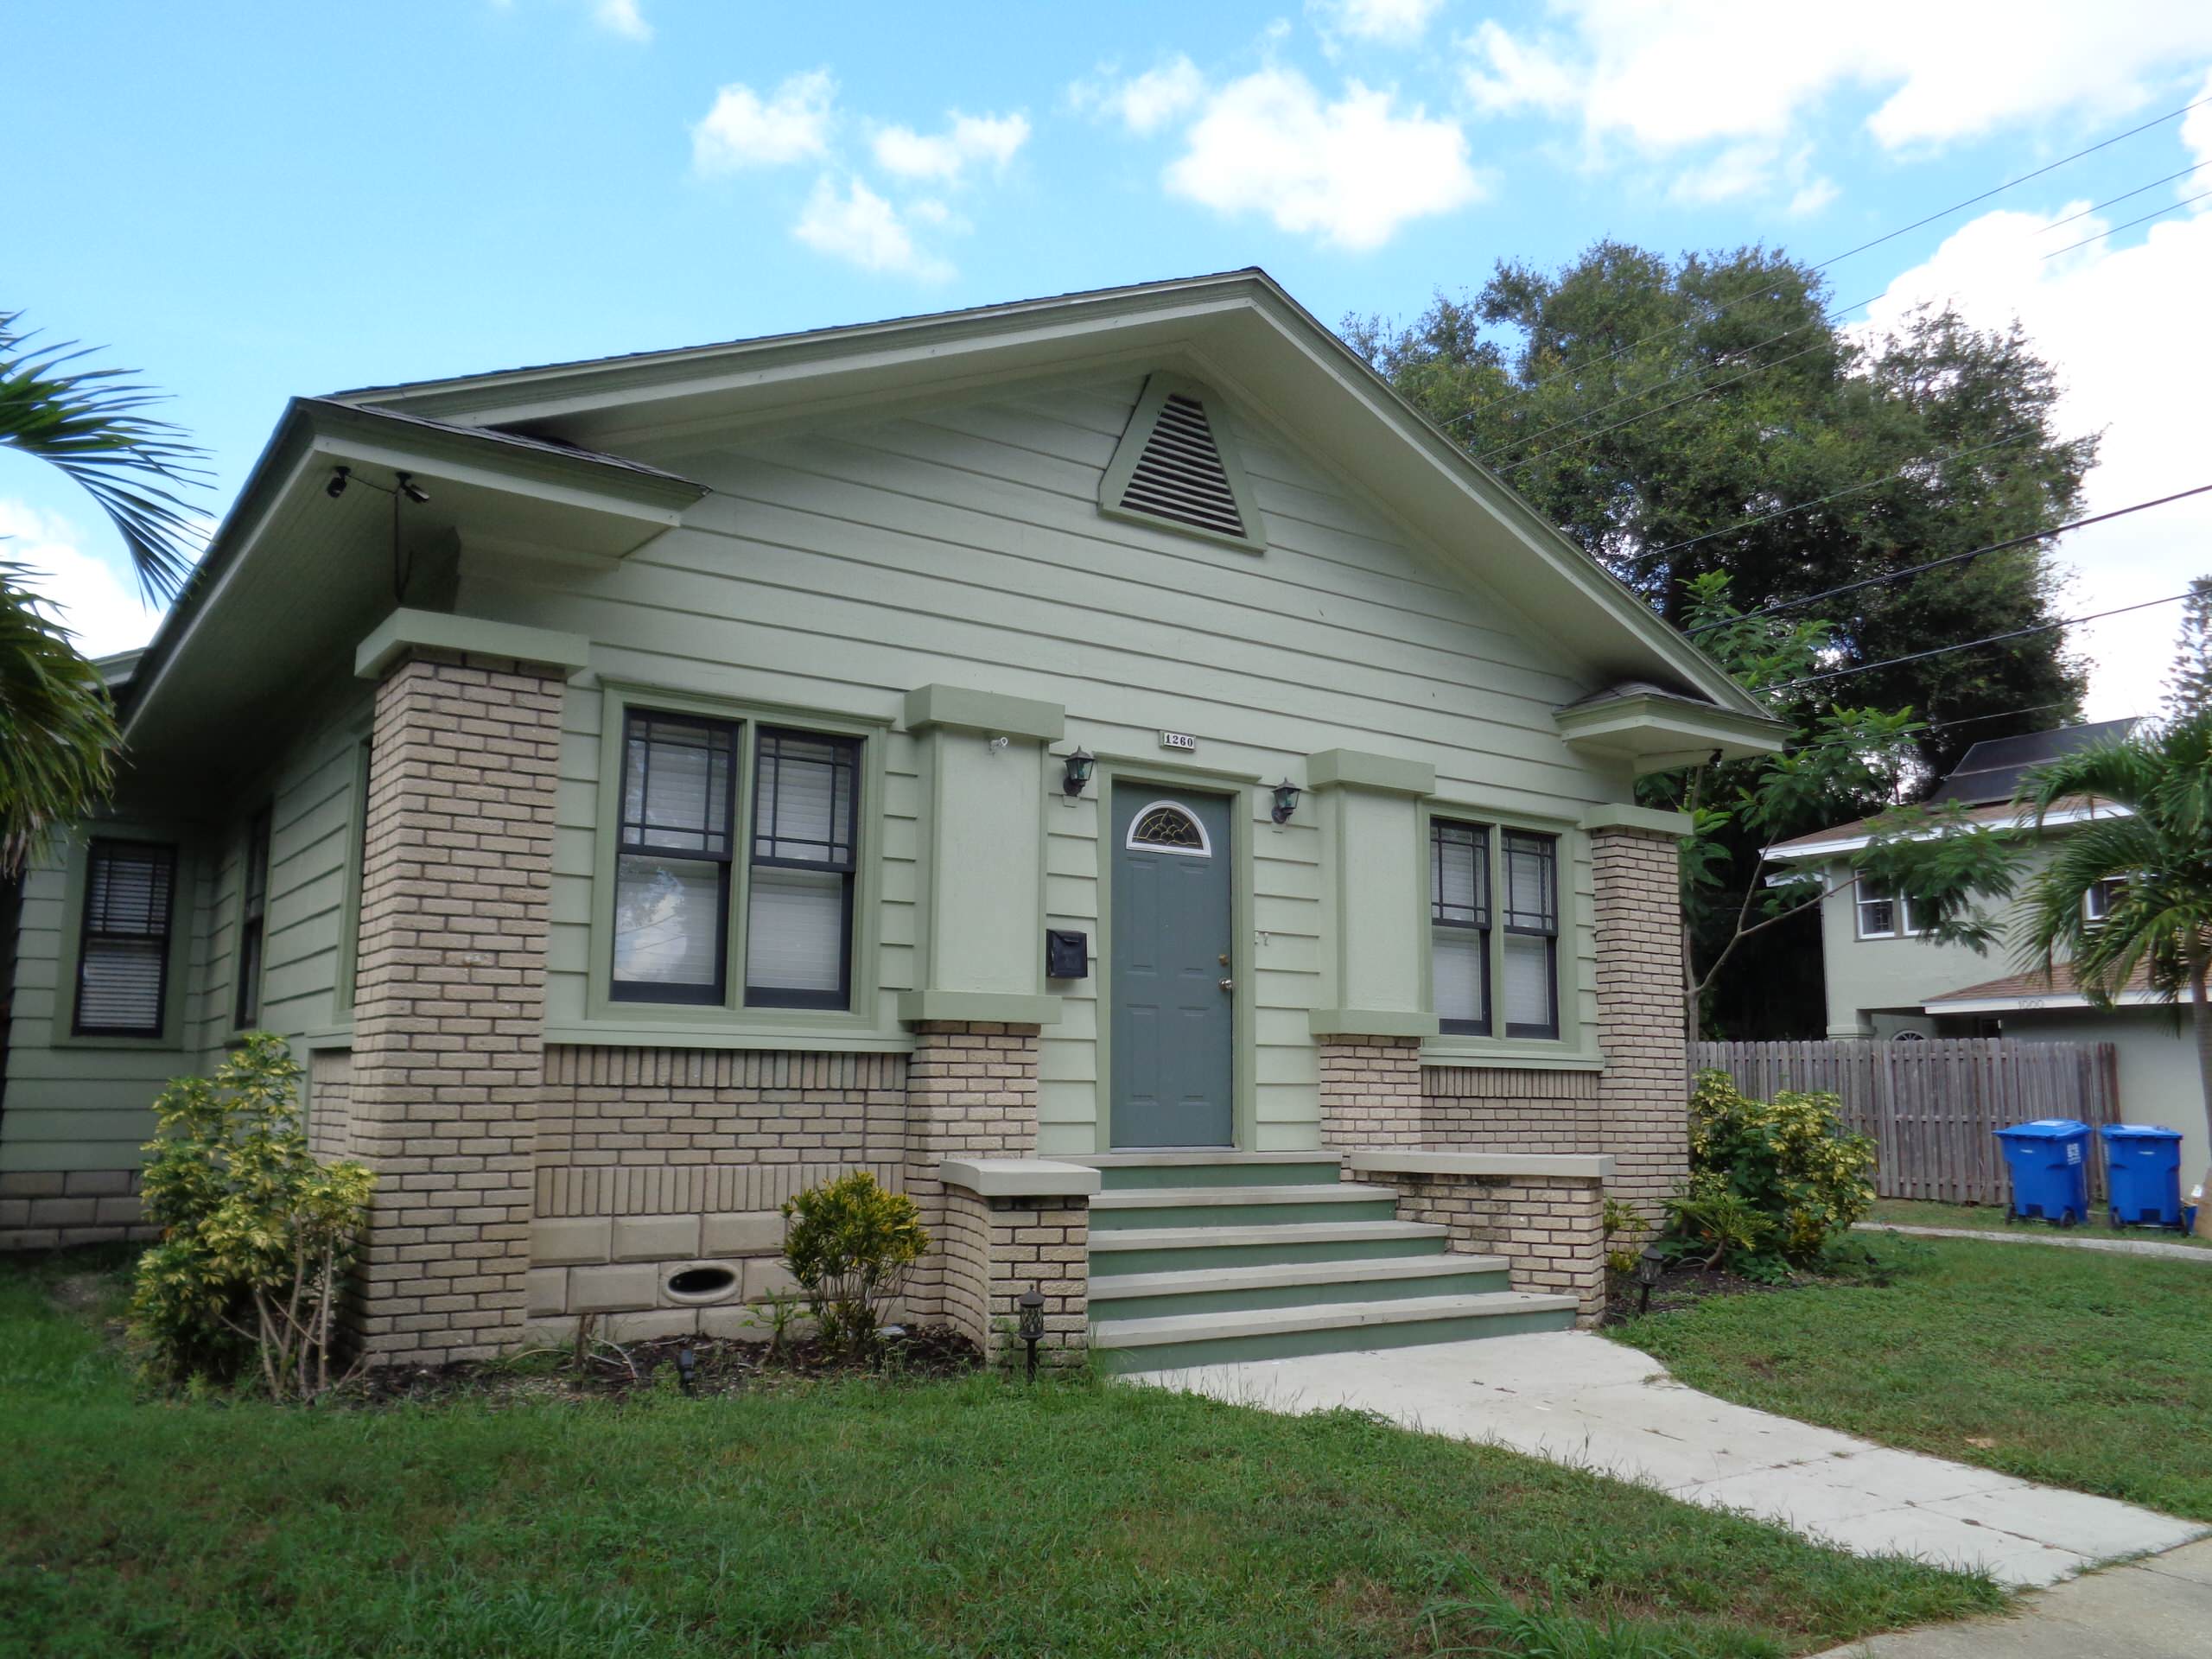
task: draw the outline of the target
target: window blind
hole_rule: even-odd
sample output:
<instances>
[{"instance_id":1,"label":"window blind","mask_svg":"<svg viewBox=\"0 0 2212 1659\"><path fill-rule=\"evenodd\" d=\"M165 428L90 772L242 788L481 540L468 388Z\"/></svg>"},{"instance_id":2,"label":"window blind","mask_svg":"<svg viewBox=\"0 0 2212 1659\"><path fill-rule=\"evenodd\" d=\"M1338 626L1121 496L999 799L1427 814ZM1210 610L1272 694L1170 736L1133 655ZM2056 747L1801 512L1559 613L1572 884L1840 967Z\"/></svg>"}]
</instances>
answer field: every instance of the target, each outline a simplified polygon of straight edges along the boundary
<instances>
[{"instance_id":1,"label":"window blind","mask_svg":"<svg viewBox=\"0 0 2212 1659\"><path fill-rule=\"evenodd\" d=\"M79 947L73 1030L79 1034L162 1035L176 852L173 847L95 839L88 849L85 906Z\"/></svg>"}]
</instances>

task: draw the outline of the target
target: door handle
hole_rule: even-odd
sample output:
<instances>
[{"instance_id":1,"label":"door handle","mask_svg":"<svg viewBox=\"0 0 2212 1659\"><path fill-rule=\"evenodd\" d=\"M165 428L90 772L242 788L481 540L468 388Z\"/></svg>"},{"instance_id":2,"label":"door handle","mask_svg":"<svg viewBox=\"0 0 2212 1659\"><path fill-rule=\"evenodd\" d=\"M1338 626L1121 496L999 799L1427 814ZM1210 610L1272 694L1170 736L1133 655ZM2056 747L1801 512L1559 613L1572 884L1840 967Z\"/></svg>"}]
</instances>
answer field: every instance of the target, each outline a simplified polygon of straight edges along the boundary
<instances>
[{"instance_id":1,"label":"door handle","mask_svg":"<svg viewBox=\"0 0 2212 1659\"><path fill-rule=\"evenodd\" d=\"M1235 984L1233 978L1224 977L1217 982L1219 988L1225 992L1232 991Z\"/></svg>"}]
</instances>

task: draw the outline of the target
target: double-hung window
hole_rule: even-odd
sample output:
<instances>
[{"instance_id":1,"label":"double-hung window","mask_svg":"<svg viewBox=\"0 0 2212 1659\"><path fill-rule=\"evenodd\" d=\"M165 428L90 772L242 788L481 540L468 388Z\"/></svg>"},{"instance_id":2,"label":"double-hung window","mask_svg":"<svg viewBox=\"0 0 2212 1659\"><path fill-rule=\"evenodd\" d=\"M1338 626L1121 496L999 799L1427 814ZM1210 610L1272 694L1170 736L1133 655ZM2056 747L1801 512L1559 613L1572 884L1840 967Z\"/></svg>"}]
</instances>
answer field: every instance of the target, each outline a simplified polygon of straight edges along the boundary
<instances>
[{"instance_id":1,"label":"double-hung window","mask_svg":"<svg viewBox=\"0 0 2212 1659\"><path fill-rule=\"evenodd\" d=\"M1432 993L1441 1030L1448 1034L1497 1035L1500 1016L1505 1037L1555 1039L1560 1033L1557 949L1559 925L1556 836L1438 818L1431 822Z\"/></svg>"},{"instance_id":2,"label":"double-hung window","mask_svg":"<svg viewBox=\"0 0 2212 1659\"><path fill-rule=\"evenodd\" d=\"M2104 878L2094 883L2083 892L2082 905L2084 919L2091 924L2101 923L2107 918L2125 885L2125 877Z\"/></svg>"},{"instance_id":3,"label":"double-hung window","mask_svg":"<svg viewBox=\"0 0 2212 1659\"><path fill-rule=\"evenodd\" d=\"M265 806L252 820L248 831L243 878L244 887L234 1000L234 1028L243 1030L255 1026L260 1019L265 949L265 918L269 882L272 817L271 810Z\"/></svg>"},{"instance_id":4,"label":"double-hung window","mask_svg":"<svg viewBox=\"0 0 2212 1659\"><path fill-rule=\"evenodd\" d=\"M1862 939L1892 938L1912 933L1908 900L1892 889L1862 880L1858 885L1855 899L1857 937Z\"/></svg>"},{"instance_id":5,"label":"double-hung window","mask_svg":"<svg viewBox=\"0 0 2212 1659\"><path fill-rule=\"evenodd\" d=\"M95 838L89 845L73 1019L74 1034L158 1038L163 1035L177 854L172 846Z\"/></svg>"},{"instance_id":6,"label":"double-hung window","mask_svg":"<svg viewBox=\"0 0 2212 1659\"><path fill-rule=\"evenodd\" d=\"M855 879L857 875L861 743L853 738L691 715L632 709L626 715L613 905L612 996L618 1001L728 1006L733 959L742 964L737 978L744 1007L842 1009L850 1007Z\"/></svg>"},{"instance_id":7,"label":"double-hung window","mask_svg":"<svg viewBox=\"0 0 2212 1659\"><path fill-rule=\"evenodd\" d=\"M1431 823L1432 979L1434 1008L1443 1032L1466 1034L1490 1033L1490 832L1485 827L1438 819Z\"/></svg>"},{"instance_id":8,"label":"double-hung window","mask_svg":"<svg viewBox=\"0 0 2212 1659\"><path fill-rule=\"evenodd\" d=\"M615 879L612 995L618 1000L719 1005L726 993L740 728L734 722L639 711L628 714L625 733Z\"/></svg>"},{"instance_id":9,"label":"double-hung window","mask_svg":"<svg viewBox=\"0 0 2212 1659\"><path fill-rule=\"evenodd\" d=\"M1504 931L1501 999L1508 1038L1555 1038L1559 1033L1557 951L1558 931L1557 842L1554 836L1505 830L1500 837L1503 868L1501 915Z\"/></svg>"}]
</instances>

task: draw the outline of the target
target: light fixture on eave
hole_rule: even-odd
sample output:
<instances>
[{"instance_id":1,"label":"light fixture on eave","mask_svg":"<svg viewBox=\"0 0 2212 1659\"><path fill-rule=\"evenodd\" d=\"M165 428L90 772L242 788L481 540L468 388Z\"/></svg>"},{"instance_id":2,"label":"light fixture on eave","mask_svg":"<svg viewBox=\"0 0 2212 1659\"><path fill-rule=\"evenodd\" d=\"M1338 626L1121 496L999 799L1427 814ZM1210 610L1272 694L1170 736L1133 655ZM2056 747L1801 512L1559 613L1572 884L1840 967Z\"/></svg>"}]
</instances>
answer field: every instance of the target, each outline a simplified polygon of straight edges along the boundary
<instances>
[{"instance_id":1,"label":"light fixture on eave","mask_svg":"<svg viewBox=\"0 0 2212 1659\"><path fill-rule=\"evenodd\" d=\"M413 474L404 471L395 471L393 486L387 486L355 474L350 466L335 465L325 486L325 494L333 500L343 497L350 485L356 482L389 496L392 500L391 543L393 566L393 598L403 601L412 564L403 551L398 508L403 499L416 505L428 505L431 498L429 492L415 481Z\"/></svg>"}]
</instances>

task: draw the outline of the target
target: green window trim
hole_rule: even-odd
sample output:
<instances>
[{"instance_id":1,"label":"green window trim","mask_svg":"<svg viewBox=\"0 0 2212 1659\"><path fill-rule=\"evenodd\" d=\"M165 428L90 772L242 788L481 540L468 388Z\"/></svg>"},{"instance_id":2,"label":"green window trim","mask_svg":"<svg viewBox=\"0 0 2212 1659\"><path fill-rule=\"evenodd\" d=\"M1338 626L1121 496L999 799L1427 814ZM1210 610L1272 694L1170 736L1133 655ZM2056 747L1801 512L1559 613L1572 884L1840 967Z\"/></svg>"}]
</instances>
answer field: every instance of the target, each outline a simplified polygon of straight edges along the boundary
<instances>
[{"instance_id":1,"label":"green window trim","mask_svg":"<svg viewBox=\"0 0 2212 1659\"><path fill-rule=\"evenodd\" d=\"M1579 882L1589 864L1588 838L1573 821L1495 808L1480 801L1434 798L1424 802L1416 820L1420 849L1415 898L1423 946L1420 953L1422 1008L1434 1011L1432 891L1433 825L1441 823L1488 830L1491 918L1485 961L1491 1017L1502 1024L1506 938L1510 930L1504 919L1501 880L1504 844L1514 836L1548 838L1554 849L1554 913L1549 945L1557 1030L1551 1035L1535 1035L1524 1028L1503 1032L1446 1028L1421 1044L1424 1064L1576 1069L1595 1066L1600 1059L1594 1025L1583 1017L1584 1001L1592 985L1584 950L1586 920Z\"/></svg>"},{"instance_id":2,"label":"green window trim","mask_svg":"<svg viewBox=\"0 0 2212 1659\"><path fill-rule=\"evenodd\" d=\"M165 827L138 821L105 821L71 833L60 845L63 861L61 934L56 963L54 1011L48 1044L55 1048L164 1051L184 1049L193 907L191 895L198 882L199 863L189 844ZM78 1000L92 846L94 840L167 846L174 852L167 957L165 962L160 1032L143 1034L77 1031Z\"/></svg>"},{"instance_id":3,"label":"green window trim","mask_svg":"<svg viewBox=\"0 0 2212 1659\"><path fill-rule=\"evenodd\" d=\"M724 698L643 683L602 680L600 770L595 787L584 1021L577 1032L601 1028L626 1033L666 1029L671 1043L716 1033L772 1036L797 1046L818 1039L881 1036L889 1029L880 1003L879 977L884 770L892 720L764 701ZM726 963L721 998L715 1002L656 1001L614 994L614 918L626 729L632 711L728 723L737 728L736 798L732 814L734 848L721 945ZM758 763L762 731L778 734L849 741L854 747L855 836L850 850L845 934L849 967L843 1006L830 1007L746 1000L746 925L752 895Z\"/></svg>"},{"instance_id":4,"label":"green window trim","mask_svg":"<svg viewBox=\"0 0 2212 1659\"><path fill-rule=\"evenodd\" d=\"M240 886L233 938L230 1032L234 1036L257 1027L262 1013L266 969L267 915L271 875L274 799L268 801L249 819L241 849Z\"/></svg>"},{"instance_id":5,"label":"green window trim","mask_svg":"<svg viewBox=\"0 0 2212 1659\"><path fill-rule=\"evenodd\" d=\"M361 912L365 893L367 821L372 744L365 737L356 746L337 952L333 980L334 1015L342 1018L350 1016L357 993Z\"/></svg>"}]
</instances>

